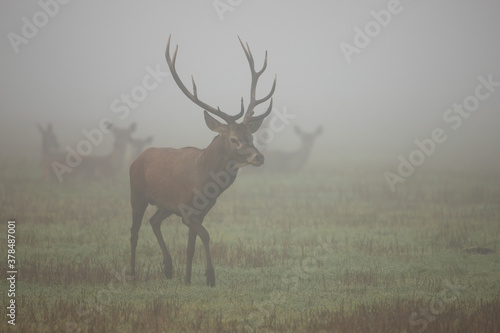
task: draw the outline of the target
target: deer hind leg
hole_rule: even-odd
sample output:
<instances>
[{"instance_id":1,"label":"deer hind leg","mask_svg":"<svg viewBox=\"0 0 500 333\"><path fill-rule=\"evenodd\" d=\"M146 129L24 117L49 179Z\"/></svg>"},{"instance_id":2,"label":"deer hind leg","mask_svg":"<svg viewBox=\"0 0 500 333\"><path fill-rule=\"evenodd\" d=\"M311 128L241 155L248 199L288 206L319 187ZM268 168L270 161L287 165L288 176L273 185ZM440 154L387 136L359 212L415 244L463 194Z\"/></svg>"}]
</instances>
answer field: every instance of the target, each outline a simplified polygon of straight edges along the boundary
<instances>
[{"instance_id":1,"label":"deer hind leg","mask_svg":"<svg viewBox=\"0 0 500 333\"><path fill-rule=\"evenodd\" d=\"M148 203L143 201L132 201L132 215L133 223L131 229L131 236L130 240L131 246L131 273L132 277L135 277L135 262L136 250L138 238L138 234L141 226L144 213Z\"/></svg>"},{"instance_id":2,"label":"deer hind leg","mask_svg":"<svg viewBox=\"0 0 500 333\"><path fill-rule=\"evenodd\" d=\"M187 260L186 269L185 284L189 285L191 282L191 280L192 262L195 250L195 245L197 234L193 227L189 227L188 241L187 250Z\"/></svg>"},{"instance_id":3,"label":"deer hind leg","mask_svg":"<svg viewBox=\"0 0 500 333\"><path fill-rule=\"evenodd\" d=\"M172 260L164 241L161 230L161 222L171 214L167 211L163 209L159 208L151 218L150 221L153 231L157 239L163 255L164 259L163 263L164 265L164 273L167 279L171 279L173 274L173 269Z\"/></svg>"},{"instance_id":4,"label":"deer hind leg","mask_svg":"<svg viewBox=\"0 0 500 333\"><path fill-rule=\"evenodd\" d=\"M195 230L196 234L199 236L203 243L205 251L207 263L206 270L206 282L208 286L213 287L215 286L215 276L214 269L212 263L210 252L209 244L210 238L208 231L203 227L201 223L195 223L189 228ZM194 248L194 243L193 246Z\"/></svg>"}]
</instances>

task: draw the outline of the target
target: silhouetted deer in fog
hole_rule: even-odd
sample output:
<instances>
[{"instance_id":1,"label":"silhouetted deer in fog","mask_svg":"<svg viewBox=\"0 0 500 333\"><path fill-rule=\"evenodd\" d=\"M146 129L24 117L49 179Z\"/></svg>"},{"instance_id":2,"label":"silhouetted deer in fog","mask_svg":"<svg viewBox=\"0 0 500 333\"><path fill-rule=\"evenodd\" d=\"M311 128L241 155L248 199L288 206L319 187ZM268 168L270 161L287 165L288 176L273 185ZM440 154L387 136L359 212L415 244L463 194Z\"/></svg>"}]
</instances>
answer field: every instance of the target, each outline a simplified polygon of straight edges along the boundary
<instances>
[{"instance_id":1,"label":"silhouetted deer in fog","mask_svg":"<svg viewBox=\"0 0 500 333\"><path fill-rule=\"evenodd\" d=\"M273 172L297 172L301 170L309 159L315 140L322 132L322 126L318 127L315 132L309 133L302 131L299 127L295 126L294 129L295 133L301 138L301 145L299 149L291 152L269 150L265 152L266 160L266 165L264 166L262 171Z\"/></svg>"},{"instance_id":2,"label":"silhouetted deer in fog","mask_svg":"<svg viewBox=\"0 0 500 333\"><path fill-rule=\"evenodd\" d=\"M214 205L218 196L234 182L239 168L249 164L259 166L263 164L264 156L254 147L252 134L258 130L264 118L270 114L272 107L272 99L266 112L258 116L254 116L254 108L272 97L276 86L276 77L269 93L261 99L256 99L257 80L267 67L267 50L263 68L259 71L255 70L254 60L248 44L240 42L250 66L251 78L250 102L245 113L243 98L241 100L241 111L236 115L230 115L199 100L196 85L192 77L193 92L191 93L182 82L175 69L177 46L171 59L170 52L170 35L166 49L166 59L174 81L185 95L204 110L204 116L207 127L218 134L206 149L187 147L179 149L167 148L147 148L132 164L130 170L131 201L133 222L131 230L131 274L135 276L135 255L139 232L146 207L150 204L157 206L157 210L149 221L163 253L164 272L167 278L172 278L172 260L164 241L161 231L161 221L173 214L182 217L182 222L189 228L187 250L187 258L185 283L190 285L192 261L194 253L196 237L199 236L203 243L206 257L206 283L210 286L215 286L215 276L209 248L209 233L202 224L205 216ZM210 115L214 115L225 121L224 124ZM239 123L235 122L244 115L244 120Z\"/></svg>"},{"instance_id":3,"label":"silhouetted deer in fog","mask_svg":"<svg viewBox=\"0 0 500 333\"><path fill-rule=\"evenodd\" d=\"M127 145L131 143L131 134L135 131L137 126L136 123L132 123L128 128L118 128L109 123L108 127L111 131L114 137L113 148L111 152L105 155L92 155L84 157L80 166L76 167L76 171L83 173L83 175L89 179L100 180L111 178L117 174L126 162L125 160L127 149Z\"/></svg>"},{"instance_id":4,"label":"silhouetted deer in fog","mask_svg":"<svg viewBox=\"0 0 500 333\"><path fill-rule=\"evenodd\" d=\"M153 140L153 136L149 136L147 137L142 139L136 138L132 138L130 143L132 148L131 151L131 160L133 161L143 152L145 148L151 144Z\"/></svg>"},{"instance_id":5,"label":"silhouetted deer in fog","mask_svg":"<svg viewBox=\"0 0 500 333\"><path fill-rule=\"evenodd\" d=\"M40 132L42 136L41 153L41 158L40 162L43 167L43 179L49 179L51 170L51 162L55 159L57 159L64 155L62 151L61 151L59 142L53 130L53 127L51 123L48 123L45 129L39 124L37 124L37 127Z\"/></svg>"},{"instance_id":6,"label":"silhouetted deer in fog","mask_svg":"<svg viewBox=\"0 0 500 333\"><path fill-rule=\"evenodd\" d=\"M68 146L65 150L61 150L50 123L45 130L38 124L38 128L42 135L42 161L44 168L44 178L54 181L57 179L62 182L63 176L67 171L73 178L80 175L87 179L101 180L113 177L126 164L125 159L127 146L132 142L131 133L135 131L136 127L135 123L131 124L128 128L118 128L109 123L105 127L113 133L114 140L113 147L110 153L103 155L77 156L79 160L74 157L77 152L70 153ZM68 166L68 159L72 160L77 165ZM103 139L102 132L100 140Z\"/></svg>"}]
</instances>

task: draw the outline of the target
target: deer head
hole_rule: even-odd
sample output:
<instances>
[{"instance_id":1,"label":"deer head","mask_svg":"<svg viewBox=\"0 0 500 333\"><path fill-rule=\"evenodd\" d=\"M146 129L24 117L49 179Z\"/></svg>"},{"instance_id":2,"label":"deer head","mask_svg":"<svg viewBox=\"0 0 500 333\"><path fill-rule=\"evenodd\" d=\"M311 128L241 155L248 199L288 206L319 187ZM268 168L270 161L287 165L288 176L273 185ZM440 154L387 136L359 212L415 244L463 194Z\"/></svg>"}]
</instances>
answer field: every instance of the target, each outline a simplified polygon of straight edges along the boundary
<instances>
[{"instance_id":1,"label":"deer head","mask_svg":"<svg viewBox=\"0 0 500 333\"><path fill-rule=\"evenodd\" d=\"M39 124L37 124L37 127L40 132L42 136L42 160L50 159L50 156L56 152L60 149L60 145L56 136L53 130L52 124L50 122L45 129Z\"/></svg>"},{"instance_id":2,"label":"deer head","mask_svg":"<svg viewBox=\"0 0 500 333\"><path fill-rule=\"evenodd\" d=\"M53 131L53 128L51 123L47 124L46 129L45 129L39 124L37 124L38 129L40 132L42 136L42 143L45 147L53 149L58 149L60 146L56 136L55 135Z\"/></svg>"},{"instance_id":3,"label":"deer head","mask_svg":"<svg viewBox=\"0 0 500 333\"><path fill-rule=\"evenodd\" d=\"M137 126L138 125L134 122L127 128L120 128L111 123L108 123L106 127L109 130L113 133L114 139L114 149L117 149L126 148L127 144L132 143L132 139L131 134L136 130Z\"/></svg>"},{"instance_id":4,"label":"deer head","mask_svg":"<svg viewBox=\"0 0 500 333\"><path fill-rule=\"evenodd\" d=\"M250 101L245 112L244 100L241 97L241 109L239 113L235 115L230 115L221 111L219 107L215 108L205 103L198 98L196 85L193 77L192 77L193 94L189 91L180 79L175 68L175 63L178 49L177 45L172 58L170 55L170 35L169 37L166 50L166 59L174 80L184 94L192 101L199 106L204 109L204 116L207 127L211 130L218 133L218 138L225 153L226 157L237 162L237 166L241 167L248 164L255 166L261 166L264 162L264 157L253 144L253 138L252 134L256 132L261 125L265 117L269 115L272 109L272 96L275 90L276 84L276 75L271 90L267 95L260 99L256 99L256 90L258 79L265 70L267 66L267 50L263 66L260 71L256 71L253 56L247 43L246 47L238 36L238 38L249 63L251 74L251 82ZM270 99L269 107L262 115L254 116L254 107L265 102ZM243 116L243 120L239 123L235 122ZM216 119L212 115L219 117L223 122Z\"/></svg>"},{"instance_id":5,"label":"deer head","mask_svg":"<svg viewBox=\"0 0 500 333\"><path fill-rule=\"evenodd\" d=\"M320 126L313 132L312 133L308 133L303 131L297 126L295 126L294 129L295 133L301 138L303 148L304 147L311 147L315 140L322 132L322 127Z\"/></svg>"},{"instance_id":6,"label":"deer head","mask_svg":"<svg viewBox=\"0 0 500 333\"><path fill-rule=\"evenodd\" d=\"M149 136L146 138L142 139L136 138L132 138L131 144L133 150L132 155L134 160L143 152L145 148L153 142L153 136Z\"/></svg>"}]
</instances>

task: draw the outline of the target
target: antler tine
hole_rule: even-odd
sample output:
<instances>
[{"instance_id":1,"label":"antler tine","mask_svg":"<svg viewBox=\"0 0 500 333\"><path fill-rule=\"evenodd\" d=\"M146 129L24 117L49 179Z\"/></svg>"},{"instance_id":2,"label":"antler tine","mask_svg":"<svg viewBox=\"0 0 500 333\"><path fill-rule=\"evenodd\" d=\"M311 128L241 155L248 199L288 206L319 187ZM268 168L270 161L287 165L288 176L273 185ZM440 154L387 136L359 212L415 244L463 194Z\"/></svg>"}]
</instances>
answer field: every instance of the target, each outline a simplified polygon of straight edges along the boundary
<instances>
[{"instance_id":1,"label":"antler tine","mask_svg":"<svg viewBox=\"0 0 500 333\"><path fill-rule=\"evenodd\" d=\"M254 68L254 60L253 56L251 52L251 50L248 43L247 42L245 43L248 51L248 53L252 61L252 65Z\"/></svg>"},{"instance_id":2,"label":"antler tine","mask_svg":"<svg viewBox=\"0 0 500 333\"><path fill-rule=\"evenodd\" d=\"M245 53L247 59L250 65L250 68L253 73L253 65L254 63L253 58L249 52L249 48L247 51L247 49L243 43L240 37L238 36L239 41ZM248 48L248 43L247 46Z\"/></svg>"},{"instance_id":3,"label":"antler tine","mask_svg":"<svg viewBox=\"0 0 500 333\"><path fill-rule=\"evenodd\" d=\"M268 95L260 99L255 101L255 105L258 105L266 101L270 98L271 98L274 93L276 86L277 75L275 75L275 80L274 78L273 84L271 90L268 94Z\"/></svg>"},{"instance_id":4,"label":"antler tine","mask_svg":"<svg viewBox=\"0 0 500 333\"><path fill-rule=\"evenodd\" d=\"M250 116L249 117L245 116L244 121L244 122L249 120L246 119L258 120L264 118L268 116L272 110L273 104L273 100L271 97L270 103L265 113L262 114L257 116L253 117L254 112L252 111Z\"/></svg>"},{"instance_id":5,"label":"antler tine","mask_svg":"<svg viewBox=\"0 0 500 333\"><path fill-rule=\"evenodd\" d=\"M174 52L174 53L172 62L174 67L175 67L175 64L178 50L178 46L177 44Z\"/></svg>"},{"instance_id":6,"label":"antler tine","mask_svg":"<svg viewBox=\"0 0 500 333\"><path fill-rule=\"evenodd\" d=\"M194 97L197 98L197 88L193 75L191 75L193 90Z\"/></svg>"},{"instance_id":7,"label":"antler tine","mask_svg":"<svg viewBox=\"0 0 500 333\"><path fill-rule=\"evenodd\" d=\"M263 72L264 72L267 67L267 49L265 52L265 58L263 66L259 72L256 73L260 76Z\"/></svg>"},{"instance_id":8,"label":"antler tine","mask_svg":"<svg viewBox=\"0 0 500 333\"><path fill-rule=\"evenodd\" d=\"M256 89L258 80L262 73L266 70L267 66L267 51L266 49L264 62L262 68L258 71L255 70L255 66L253 57L248 43L244 44L239 36L238 37L241 45L245 53L247 59L249 63L251 74L251 78L250 101L244 118L244 122L247 122L251 119L259 119L268 115L272 108L272 101L267 111L262 115L257 117L253 117L254 113L254 108L258 105L265 102L271 98L274 93L276 86L277 77L276 75L271 89L269 93L264 97L260 99L256 99Z\"/></svg>"},{"instance_id":9,"label":"antler tine","mask_svg":"<svg viewBox=\"0 0 500 333\"><path fill-rule=\"evenodd\" d=\"M183 93L192 101L203 109L219 117L228 123L234 122L244 114L241 112L237 115L231 116L226 113L221 111L219 107L215 108L205 103L198 98L197 93L197 87L194 80L194 77L192 76L193 93L190 92L183 83L177 73L175 68L175 64L178 48L177 44L174 52L173 59L170 56L170 47L171 35L169 35L165 54L166 60L173 78L176 83Z\"/></svg>"}]
</instances>

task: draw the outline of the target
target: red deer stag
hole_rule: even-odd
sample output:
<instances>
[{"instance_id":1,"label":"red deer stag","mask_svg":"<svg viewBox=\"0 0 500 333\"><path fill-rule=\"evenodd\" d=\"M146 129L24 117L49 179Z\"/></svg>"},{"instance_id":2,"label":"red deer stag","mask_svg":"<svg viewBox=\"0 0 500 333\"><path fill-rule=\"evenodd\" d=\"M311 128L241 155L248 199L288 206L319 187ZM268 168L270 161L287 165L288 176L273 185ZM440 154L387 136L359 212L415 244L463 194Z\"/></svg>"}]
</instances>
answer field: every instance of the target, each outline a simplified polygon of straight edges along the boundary
<instances>
[{"instance_id":1,"label":"red deer stag","mask_svg":"<svg viewBox=\"0 0 500 333\"><path fill-rule=\"evenodd\" d=\"M203 109L205 121L209 129L218 133L208 147L204 149L189 147L179 149L167 148L147 148L132 164L130 170L131 202L133 223L131 229L131 274L135 277L135 255L139 232L146 207L150 204L157 206L157 211L149 220L163 255L164 272L167 278L172 278L172 260L164 241L161 231L161 222L172 214L182 217L182 221L188 228L187 259L185 283L191 284L191 269L197 235L203 242L206 258L206 284L213 287L215 283L215 276L209 248L209 233L202 224L205 216L214 205L218 196L234 182L238 169L246 165L261 166L265 157L254 147L252 134L257 131L264 118L270 114L272 107L272 98L276 85L276 75L270 92L264 98L256 99L256 88L258 79L267 67L267 50L262 70L256 71L252 54L248 45L240 42L250 66L251 74L250 102L245 113L243 98L241 100L241 111L236 115L230 115L205 103L198 98L196 85L192 77L193 93L189 91L178 76L175 66L178 47L177 45L172 59L170 55L170 35L166 49L166 60L174 80L183 93L192 101ZM258 116L254 116L254 108L270 99L270 103L266 112ZM224 120L225 125L210 115L214 115ZM242 123L235 122L245 114Z\"/></svg>"}]
</instances>

